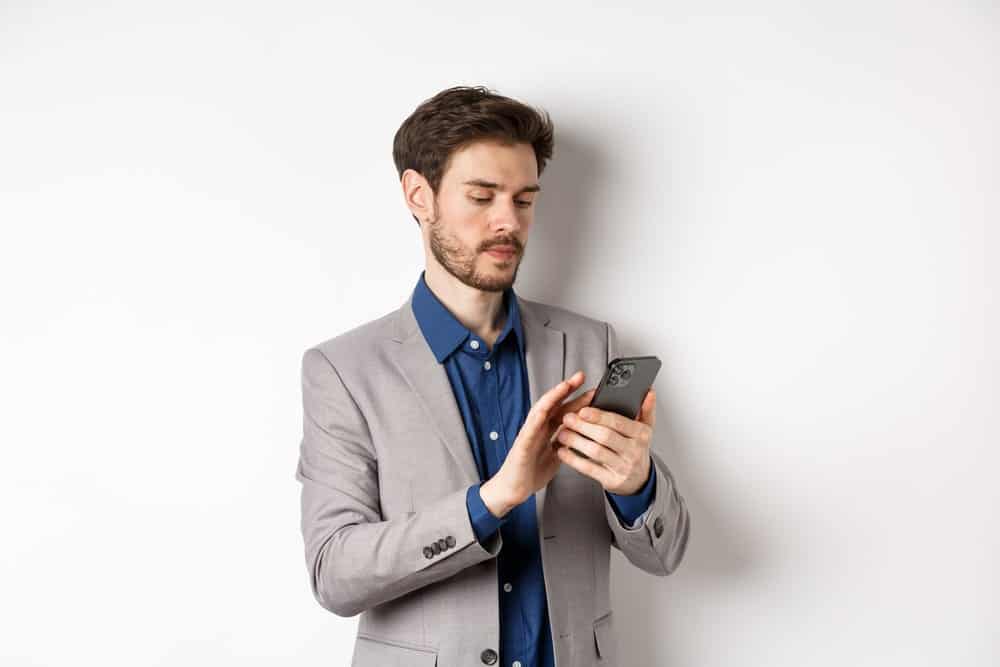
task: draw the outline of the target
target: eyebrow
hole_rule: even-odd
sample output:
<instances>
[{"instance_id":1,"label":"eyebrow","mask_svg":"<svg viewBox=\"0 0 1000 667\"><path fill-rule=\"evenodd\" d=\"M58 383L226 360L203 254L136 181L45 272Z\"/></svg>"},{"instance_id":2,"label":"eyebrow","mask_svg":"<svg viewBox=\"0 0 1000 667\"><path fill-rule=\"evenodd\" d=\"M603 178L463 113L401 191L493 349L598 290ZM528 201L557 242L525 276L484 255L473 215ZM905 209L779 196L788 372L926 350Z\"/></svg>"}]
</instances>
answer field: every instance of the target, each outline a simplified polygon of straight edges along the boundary
<instances>
[{"instance_id":1,"label":"eyebrow","mask_svg":"<svg viewBox=\"0 0 1000 667\"><path fill-rule=\"evenodd\" d=\"M463 182L463 184L494 189L500 188L499 184L481 179L474 179ZM515 196L527 192L537 192L541 191L541 186L537 184L527 186L515 193Z\"/></svg>"}]
</instances>

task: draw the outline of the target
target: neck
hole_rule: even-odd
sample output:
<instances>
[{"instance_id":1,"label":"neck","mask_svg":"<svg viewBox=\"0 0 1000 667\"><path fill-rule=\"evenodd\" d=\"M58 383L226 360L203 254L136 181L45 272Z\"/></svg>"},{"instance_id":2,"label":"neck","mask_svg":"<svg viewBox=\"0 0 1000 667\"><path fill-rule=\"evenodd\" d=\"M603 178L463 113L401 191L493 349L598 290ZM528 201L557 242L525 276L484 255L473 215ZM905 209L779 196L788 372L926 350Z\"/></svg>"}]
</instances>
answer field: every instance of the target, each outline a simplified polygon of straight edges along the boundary
<instances>
[{"instance_id":1,"label":"neck","mask_svg":"<svg viewBox=\"0 0 1000 667\"><path fill-rule=\"evenodd\" d=\"M506 313L503 307L503 292L488 292L474 288L460 281L442 268L436 265L425 268L425 281L432 292L460 323L486 342L492 348L493 342L505 325Z\"/></svg>"}]
</instances>

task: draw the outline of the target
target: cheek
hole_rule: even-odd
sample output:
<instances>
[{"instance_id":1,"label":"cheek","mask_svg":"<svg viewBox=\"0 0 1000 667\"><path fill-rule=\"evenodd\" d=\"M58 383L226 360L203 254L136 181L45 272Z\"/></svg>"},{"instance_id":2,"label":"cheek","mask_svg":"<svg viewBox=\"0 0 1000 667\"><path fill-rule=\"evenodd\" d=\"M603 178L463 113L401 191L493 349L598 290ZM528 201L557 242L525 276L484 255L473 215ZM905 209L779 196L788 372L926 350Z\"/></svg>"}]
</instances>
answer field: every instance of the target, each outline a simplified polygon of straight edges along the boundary
<instances>
[{"instance_id":1,"label":"cheek","mask_svg":"<svg viewBox=\"0 0 1000 667\"><path fill-rule=\"evenodd\" d=\"M470 251L475 252L479 252L479 246L488 238L488 228L478 217L466 217L460 224L456 226L456 235L459 241Z\"/></svg>"},{"instance_id":2,"label":"cheek","mask_svg":"<svg viewBox=\"0 0 1000 667\"><path fill-rule=\"evenodd\" d=\"M456 235L466 242L480 231L481 221L485 216L485 209L477 206L472 202L465 200L459 200L455 202L451 202L447 209L443 209L447 215L452 229Z\"/></svg>"},{"instance_id":3,"label":"cheek","mask_svg":"<svg viewBox=\"0 0 1000 667\"><path fill-rule=\"evenodd\" d=\"M481 224L477 210L460 205L443 206L439 207L439 213L440 231L442 235L467 248L475 248L482 238Z\"/></svg>"}]
</instances>

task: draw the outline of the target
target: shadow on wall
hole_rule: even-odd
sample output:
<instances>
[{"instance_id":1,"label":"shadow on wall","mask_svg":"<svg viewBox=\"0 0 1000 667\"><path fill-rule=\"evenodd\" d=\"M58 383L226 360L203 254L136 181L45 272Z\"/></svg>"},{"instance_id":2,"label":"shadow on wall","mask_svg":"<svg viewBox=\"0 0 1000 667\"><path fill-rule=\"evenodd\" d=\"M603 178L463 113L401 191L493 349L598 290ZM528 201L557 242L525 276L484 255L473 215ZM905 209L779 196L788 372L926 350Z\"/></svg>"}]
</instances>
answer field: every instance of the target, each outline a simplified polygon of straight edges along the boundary
<instances>
[{"instance_id":1,"label":"shadow on wall","mask_svg":"<svg viewBox=\"0 0 1000 667\"><path fill-rule=\"evenodd\" d=\"M701 485L696 457L686 455L701 449L695 437L684 434L683 427L673 416L677 403L667 391L665 378L671 369L671 350L657 349L655 353L664 362L657 388L657 423L654 447L669 467L690 512L691 532L685 556L677 570L666 577L655 577L634 567L616 550L612 551L611 594L621 655L628 656L628 664L637 666L677 664L678 656L671 655L673 625L665 610L669 604L683 614L682 602L672 597L688 590L715 590L747 575L764 556L749 552L747 543L738 539L740 530L725 518L725 508L714 508L711 502L702 502L698 489L715 487L709 479ZM614 266L581 266L578 258L590 256L587 249L615 246L624 232L634 236L642 230L625 232L592 219L596 206L592 195L621 177L602 153L604 149L571 129L560 132L553 160L543 174L545 192L531 232L516 287L529 296L556 305L578 299L579 291L573 284L600 282L602 273L613 279ZM622 354L646 353L654 344L634 340L618 326L619 342ZM641 298L656 301L655 288L644 286ZM600 378L587 378L585 386L593 386ZM600 316L579 307L583 315Z\"/></svg>"}]
</instances>

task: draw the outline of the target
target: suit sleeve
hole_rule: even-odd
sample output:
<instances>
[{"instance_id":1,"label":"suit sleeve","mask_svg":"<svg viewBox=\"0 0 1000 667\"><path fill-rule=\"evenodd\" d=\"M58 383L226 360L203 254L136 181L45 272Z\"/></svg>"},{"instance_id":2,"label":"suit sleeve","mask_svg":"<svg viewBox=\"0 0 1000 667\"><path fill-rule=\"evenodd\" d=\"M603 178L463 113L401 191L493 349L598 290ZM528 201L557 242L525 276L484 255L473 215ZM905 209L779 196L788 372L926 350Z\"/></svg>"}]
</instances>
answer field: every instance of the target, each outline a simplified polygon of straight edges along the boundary
<instances>
[{"instance_id":1,"label":"suit sleeve","mask_svg":"<svg viewBox=\"0 0 1000 667\"><path fill-rule=\"evenodd\" d=\"M677 489L672 473L655 450L658 437L655 429L650 450L652 467L651 475L655 474L655 483L652 490L652 500L642 517L631 527L624 526L618 517L607 493L603 494L606 519L612 533L612 545L620 550L632 564L651 574L662 576L670 575L679 565L683 557L689 537L690 527L689 513L684 500ZM607 361L620 355L616 332L612 325L607 322Z\"/></svg>"},{"instance_id":2,"label":"suit sleeve","mask_svg":"<svg viewBox=\"0 0 1000 667\"><path fill-rule=\"evenodd\" d=\"M353 616L372 607L451 576L472 565L497 556L503 543L499 530L480 543L475 534L467 506L467 488L454 490L417 512L386 520L381 516L377 458L366 419L331 361L317 348L307 349L302 358L303 433L295 477L301 484L301 523L307 568L314 596L322 607L340 616Z\"/></svg>"}]
</instances>

